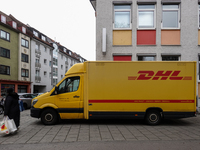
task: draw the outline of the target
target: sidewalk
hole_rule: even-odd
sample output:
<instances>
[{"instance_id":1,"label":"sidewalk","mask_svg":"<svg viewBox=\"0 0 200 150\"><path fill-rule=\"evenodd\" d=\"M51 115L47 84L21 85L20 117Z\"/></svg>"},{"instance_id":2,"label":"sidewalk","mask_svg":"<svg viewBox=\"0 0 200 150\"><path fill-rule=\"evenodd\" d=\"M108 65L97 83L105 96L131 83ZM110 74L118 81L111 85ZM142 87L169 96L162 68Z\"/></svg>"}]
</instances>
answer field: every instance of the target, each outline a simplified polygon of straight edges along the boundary
<instances>
[{"instance_id":1,"label":"sidewalk","mask_svg":"<svg viewBox=\"0 0 200 150\"><path fill-rule=\"evenodd\" d=\"M160 125L156 126L150 126L146 125L140 120L66 120L56 125L52 126L47 126L43 125L39 119L34 118L30 117L30 110L26 110L21 113L21 123L19 132L17 134L4 136L0 135L0 144L24 143L22 144L31 143L50 143L65 142L88 141L149 141L153 140L158 141L181 140L200 140L200 116L195 117L176 120L167 120L163 121ZM4 117L0 114L0 121Z\"/></svg>"}]
</instances>

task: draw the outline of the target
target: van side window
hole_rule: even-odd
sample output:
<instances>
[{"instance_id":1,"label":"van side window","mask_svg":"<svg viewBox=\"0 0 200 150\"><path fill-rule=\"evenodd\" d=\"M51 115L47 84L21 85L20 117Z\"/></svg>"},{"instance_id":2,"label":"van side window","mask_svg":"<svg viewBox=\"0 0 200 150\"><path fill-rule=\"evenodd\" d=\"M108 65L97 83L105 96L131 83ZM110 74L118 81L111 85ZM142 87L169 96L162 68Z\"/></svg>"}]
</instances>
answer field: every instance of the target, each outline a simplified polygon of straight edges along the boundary
<instances>
[{"instance_id":1,"label":"van side window","mask_svg":"<svg viewBox=\"0 0 200 150\"><path fill-rule=\"evenodd\" d=\"M66 79L59 85L59 89L58 94L64 93L73 92L78 90L80 81L80 77L78 76L76 77L71 77Z\"/></svg>"}]
</instances>

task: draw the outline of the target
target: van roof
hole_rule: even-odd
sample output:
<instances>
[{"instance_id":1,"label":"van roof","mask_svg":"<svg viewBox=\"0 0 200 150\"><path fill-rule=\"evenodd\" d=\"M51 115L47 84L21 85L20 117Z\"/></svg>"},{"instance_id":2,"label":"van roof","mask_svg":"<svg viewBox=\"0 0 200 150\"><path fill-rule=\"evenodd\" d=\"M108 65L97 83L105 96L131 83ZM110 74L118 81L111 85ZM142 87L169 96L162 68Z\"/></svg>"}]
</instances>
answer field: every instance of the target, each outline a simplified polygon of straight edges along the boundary
<instances>
[{"instance_id":1,"label":"van roof","mask_svg":"<svg viewBox=\"0 0 200 150\"><path fill-rule=\"evenodd\" d=\"M74 65L66 72L65 76L70 74L79 73L83 73L84 71L84 64L82 63L78 63Z\"/></svg>"}]
</instances>

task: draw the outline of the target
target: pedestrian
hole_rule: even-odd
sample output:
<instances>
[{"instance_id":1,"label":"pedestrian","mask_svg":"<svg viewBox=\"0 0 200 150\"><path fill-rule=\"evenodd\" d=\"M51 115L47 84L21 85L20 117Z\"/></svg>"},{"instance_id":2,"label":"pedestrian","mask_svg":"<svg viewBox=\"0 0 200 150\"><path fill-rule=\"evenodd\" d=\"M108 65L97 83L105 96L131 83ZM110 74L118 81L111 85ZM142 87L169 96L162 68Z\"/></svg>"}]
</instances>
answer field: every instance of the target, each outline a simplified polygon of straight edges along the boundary
<instances>
[{"instance_id":1,"label":"pedestrian","mask_svg":"<svg viewBox=\"0 0 200 150\"><path fill-rule=\"evenodd\" d=\"M13 92L13 89L12 88L8 88L7 91L7 95L5 101L4 108L5 106L4 115L4 116L8 116L10 118L8 119L13 119L18 130L20 123L20 110L18 100L19 102L19 95L17 93Z\"/></svg>"}]
</instances>

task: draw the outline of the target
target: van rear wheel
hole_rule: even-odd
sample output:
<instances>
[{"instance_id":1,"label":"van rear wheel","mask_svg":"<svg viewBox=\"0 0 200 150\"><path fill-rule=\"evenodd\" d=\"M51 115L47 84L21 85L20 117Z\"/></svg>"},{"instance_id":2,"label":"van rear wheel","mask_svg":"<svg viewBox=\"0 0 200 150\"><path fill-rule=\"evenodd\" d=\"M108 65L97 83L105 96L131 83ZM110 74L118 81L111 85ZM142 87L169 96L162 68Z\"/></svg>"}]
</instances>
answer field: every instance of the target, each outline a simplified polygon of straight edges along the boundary
<instances>
[{"instance_id":1,"label":"van rear wheel","mask_svg":"<svg viewBox=\"0 0 200 150\"><path fill-rule=\"evenodd\" d=\"M146 123L150 125L156 125L160 123L161 121L161 115L159 111L155 110L151 110L147 112L145 119Z\"/></svg>"},{"instance_id":2,"label":"van rear wheel","mask_svg":"<svg viewBox=\"0 0 200 150\"><path fill-rule=\"evenodd\" d=\"M52 109L46 109L42 112L41 116L41 120L44 125L52 125L56 124L58 120L58 116L56 111Z\"/></svg>"}]
</instances>

